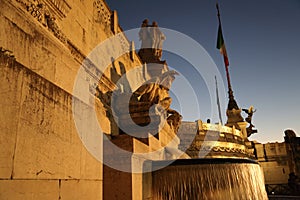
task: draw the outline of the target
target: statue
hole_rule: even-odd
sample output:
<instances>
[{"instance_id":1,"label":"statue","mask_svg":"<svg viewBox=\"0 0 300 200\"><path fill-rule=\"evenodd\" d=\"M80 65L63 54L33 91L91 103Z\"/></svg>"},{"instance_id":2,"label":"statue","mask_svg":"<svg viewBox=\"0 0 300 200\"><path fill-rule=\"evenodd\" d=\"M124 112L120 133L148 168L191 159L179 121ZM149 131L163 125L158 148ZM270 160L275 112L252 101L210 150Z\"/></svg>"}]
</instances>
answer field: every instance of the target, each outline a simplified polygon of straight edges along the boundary
<instances>
[{"instance_id":1,"label":"statue","mask_svg":"<svg viewBox=\"0 0 300 200\"><path fill-rule=\"evenodd\" d=\"M172 70L173 71L168 71L161 75L161 76L151 79L143 85L136 91L135 91L133 96L136 96L137 98L138 103L148 102L147 106L151 107L152 105L157 104L163 109L165 114L166 114L166 118L167 122L174 131L176 133L178 130L181 123L182 116L176 111L171 109L170 106L172 102L172 98L169 95L169 90L174 79L175 79L175 75L179 75L176 71ZM147 105L144 105L144 109L145 107Z\"/></svg>"},{"instance_id":2,"label":"statue","mask_svg":"<svg viewBox=\"0 0 300 200\"><path fill-rule=\"evenodd\" d=\"M256 112L256 111L253 106L249 106L251 107L248 109L242 109L244 112L248 114L248 115L245 120L247 122L250 124L248 128L247 126L247 137L248 137L254 133L257 133L257 130L253 129L255 127L252 123L252 117L254 112Z\"/></svg>"},{"instance_id":3,"label":"statue","mask_svg":"<svg viewBox=\"0 0 300 200\"><path fill-rule=\"evenodd\" d=\"M254 110L253 106L249 106L251 107L248 109L242 109L244 112L248 114L247 118L245 119L247 123L248 122L250 125L252 121L252 119L253 113L257 111L255 110Z\"/></svg>"},{"instance_id":4,"label":"statue","mask_svg":"<svg viewBox=\"0 0 300 200\"><path fill-rule=\"evenodd\" d=\"M172 70L173 71L168 71L161 75L161 76L153 78L149 80L134 93L138 96L138 100L141 102L151 102L151 105L159 103L159 102L167 97L169 97L169 93L168 92L171 86L171 85L175 78L175 75L179 75L176 71Z\"/></svg>"},{"instance_id":5,"label":"statue","mask_svg":"<svg viewBox=\"0 0 300 200\"><path fill-rule=\"evenodd\" d=\"M155 20L152 24L152 28L150 29L150 33L152 40L152 49L154 49L154 54L159 58L163 57L162 56L162 46L163 42L166 38L165 36L158 27L157 21L156 23Z\"/></svg>"},{"instance_id":6,"label":"statue","mask_svg":"<svg viewBox=\"0 0 300 200\"><path fill-rule=\"evenodd\" d=\"M170 109L169 110L168 108L167 113L169 116L167 118L167 122L174 131L176 133L177 133L181 123L182 117L177 111Z\"/></svg>"},{"instance_id":7,"label":"statue","mask_svg":"<svg viewBox=\"0 0 300 200\"><path fill-rule=\"evenodd\" d=\"M137 92L138 96L138 100L141 102L147 102L145 101L151 102L152 105L158 103L158 100L159 86L155 81L154 83L148 84L146 84L140 87Z\"/></svg>"},{"instance_id":8,"label":"statue","mask_svg":"<svg viewBox=\"0 0 300 200\"><path fill-rule=\"evenodd\" d=\"M139 32L139 38L141 41L141 49L139 50L139 54L143 61L146 62L159 62L162 56L162 48L163 42L166 38L165 36L158 27L158 24L154 21L151 26L149 25L148 24L148 19L145 19L142 23L141 28Z\"/></svg>"},{"instance_id":9,"label":"statue","mask_svg":"<svg viewBox=\"0 0 300 200\"><path fill-rule=\"evenodd\" d=\"M295 138L296 137L296 133L292 130L289 129L284 131L285 135L285 137L290 138Z\"/></svg>"},{"instance_id":10,"label":"statue","mask_svg":"<svg viewBox=\"0 0 300 200\"><path fill-rule=\"evenodd\" d=\"M141 40L141 49L144 49L151 48L152 44L151 46L151 39L150 34L148 28L149 27L148 23L148 19L145 19L142 23L141 28L139 32L139 40Z\"/></svg>"}]
</instances>

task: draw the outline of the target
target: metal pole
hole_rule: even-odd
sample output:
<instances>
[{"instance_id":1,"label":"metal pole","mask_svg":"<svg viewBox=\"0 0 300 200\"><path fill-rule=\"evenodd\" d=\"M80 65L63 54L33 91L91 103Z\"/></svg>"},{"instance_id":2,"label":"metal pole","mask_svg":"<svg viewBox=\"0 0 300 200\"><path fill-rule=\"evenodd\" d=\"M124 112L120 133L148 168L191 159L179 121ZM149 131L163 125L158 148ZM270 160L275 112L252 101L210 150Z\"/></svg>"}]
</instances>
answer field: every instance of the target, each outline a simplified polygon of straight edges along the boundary
<instances>
[{"instance_id":1,"label":"metal pole","mask_svg":"<svg viewBox=\"0 0 300 200\"><path fill-rule=\"evenodd\" d=\"M226 75L228 86L228 88L229 98L233 98L233 93L231 85L230 76L228 67L225 63L224 61L226 73ZM219 23L219 27L221 30L222 32L222 28L220 16L219 6L218 3L216 3L217 13ZM224 44L225 46L225 41Z\"/></svg>"}]
</instances>

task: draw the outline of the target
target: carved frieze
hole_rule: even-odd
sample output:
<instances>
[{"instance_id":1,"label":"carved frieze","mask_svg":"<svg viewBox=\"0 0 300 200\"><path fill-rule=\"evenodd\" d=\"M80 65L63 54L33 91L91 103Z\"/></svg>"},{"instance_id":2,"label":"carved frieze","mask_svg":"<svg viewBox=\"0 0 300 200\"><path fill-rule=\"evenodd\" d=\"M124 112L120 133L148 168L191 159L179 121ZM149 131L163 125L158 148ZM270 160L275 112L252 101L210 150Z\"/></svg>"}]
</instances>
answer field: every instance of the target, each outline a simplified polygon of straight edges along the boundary
<instances>
[{"instance_id":1,"label":"carved frieze","mask_svg":"<svg viewBox=\"0 0 300 200\"><path fill-rule=\"evenodd\" d=\"M69 11L70 11L71 7L67 2L68 1L62 0L44 0L44 2L47 7L51 12L52 13L60 20L63 18L65 18Z\"/></svg>"},{"instance_id":2,"label":"carved frieze","mask_svg":"<svg viewBox=\"0 0 300 200\"><path fill-rule=\"evenodd\" d=\"M74 59L80 63L82 63L82 65L85 69L87 73L86 75L87 79L90 83L90 91L95 94L96 85L100 82L106 91L110 91L114 89L115 85L80 51L72 42L68 40L59 27L58 21L65 17L71 8L69 4L64 0L15 0L19 5L31 15L40 23L46 28L53 33L53 35L61 41L69 50ZM110 23L110 12L107 6L102 3L104 2L100 1L102 6L101 9L103 8L106 14L104 18L107 23ZM93 3L98 5L100 3ZM101 78L99 81L99 76Z\"/></svg>"},{"instance_id":3,"label":"carved frieze","mask_svg":"<svg viewBox=\"0 0 300 200\"><path fill-rule=\"evenodd\" d=\"M56 37L61 41L64 43L66 42L66 37L62 32L59 27L56 21L57 17L61 17L65 16L67 8L63 8L64 12L64 14L60 9L62 8L58 8L51 6L52 7L47 6L51 4L49 2L56 1L54 0L16 0L19 4L39 22L44 26L48 28L54 35ZM66 3L65 4L61 3L62 6L62 7L66 7L70 10L70 6ZM60 4L55 4L59 7ZM60 2L64 2L66 1L62 1Z\"/></svg>"},{"instance_id":4,"label":"carved frieze","mask_svg":"<svg viewBox=\"0 0 300 200\"><path fill-rule=\"evenodd\" d=\"M16 0L16 1L24 6L32 15L41 17L43 12L43 9L46 7L51 13L53 15L58 19L61 20L61 19L66 17L67 13L70 11L71 7L65 0Z\"/></svg>"}]
</instances>

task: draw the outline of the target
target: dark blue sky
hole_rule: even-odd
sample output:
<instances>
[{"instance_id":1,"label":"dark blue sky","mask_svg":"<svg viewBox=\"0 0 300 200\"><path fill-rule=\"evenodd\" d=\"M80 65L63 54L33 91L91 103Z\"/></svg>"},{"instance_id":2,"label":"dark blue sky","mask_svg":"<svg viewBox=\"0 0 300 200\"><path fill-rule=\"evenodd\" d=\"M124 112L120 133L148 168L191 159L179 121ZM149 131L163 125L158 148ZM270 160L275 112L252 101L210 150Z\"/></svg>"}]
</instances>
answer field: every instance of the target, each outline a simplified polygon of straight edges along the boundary
<instances>
[{"instance_id":1,"label":"dark blue sky","mask_svg":"<svg viewBox=\"0 0 300 200\"><path fill-rule=\"evenodd\" d=\"M224 37L230 64L229 68L235 97L240 108L247 108L252 104L257 110L252 120L260 132L250 137L261 142L283 141L284 129L294 129L299 137L300 131L300 50L300 0L269 0L265 1L253 0L242 1L238 0L219 1ZM215 1L209 0L193 0L188 1L170 0L159 1L155 0L150 1L132 0L123 1L117 0L106 0L112 10L117 10L121 27L125 30L139 28L142 21L147 18L151 21L157 21L160 27L176 30L189 36L203 46L216 64L222 75L226 87L225 71L222 58L216 47L216 41L218 24ZM189 63L165 51L163 56L171 67L175 68L183 76L189 79L197 95L201 113L195 113L195 109L192 104L182 112L185 120L193 121L200 118L204 121L210 117L210 106L216 103L210 100L206 86L201 76L197 75ZM174 108L180 109L179 104L189 104L188 93L181 92L182 95L187 96L183 102L177 102L174 96ZM227 102L222 102L223 121L225 121L225 111ZM172 89L184 91L180 85Z\"/></svg>"}]
</instances>

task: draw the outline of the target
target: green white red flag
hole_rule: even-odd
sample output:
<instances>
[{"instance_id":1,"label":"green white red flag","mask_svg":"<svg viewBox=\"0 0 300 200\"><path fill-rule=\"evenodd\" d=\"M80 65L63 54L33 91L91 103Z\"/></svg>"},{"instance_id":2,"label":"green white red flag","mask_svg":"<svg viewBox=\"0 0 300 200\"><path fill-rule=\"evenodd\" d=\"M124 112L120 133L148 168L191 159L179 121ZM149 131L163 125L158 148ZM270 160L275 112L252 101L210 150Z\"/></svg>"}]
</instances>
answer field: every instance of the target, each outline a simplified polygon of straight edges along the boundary
<instances>
[{"instance_id":1,"label":"green white red flag","mask_svg":"<svg viewBox=\"0 0 300 200\"><path fill-rule=\"evenodd\" d=\"M217 44L217 48L221 51L219 52L223 55L224 59L225 66L227 67L229 66L229 62L227 54L225 45L222 32L221 24L219 24L218 33Z\"/></svg>"}]
</instances>

